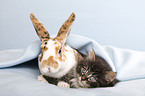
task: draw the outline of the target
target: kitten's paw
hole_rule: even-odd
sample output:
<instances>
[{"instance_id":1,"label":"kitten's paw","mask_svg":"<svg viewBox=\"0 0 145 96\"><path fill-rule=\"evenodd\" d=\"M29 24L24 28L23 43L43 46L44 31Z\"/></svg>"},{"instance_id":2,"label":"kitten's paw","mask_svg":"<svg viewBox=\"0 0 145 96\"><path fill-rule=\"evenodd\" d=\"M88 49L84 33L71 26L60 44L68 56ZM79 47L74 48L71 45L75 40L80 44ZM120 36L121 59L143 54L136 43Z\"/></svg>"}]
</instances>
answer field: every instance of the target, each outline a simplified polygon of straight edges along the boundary
<instances>
[{"instance_id":1,"label":"kitten's paw","mask_svg":"<svg viewBox=\"0 0 145 96\"><path fill-rule=\"evenodd\" d=\"M61 81L59 82L58 82L57 86L62 87L66 87L70 88L70 86L67 82Z\"/></svg>"},{"instance_id":2,"label":"kitten's paw","mask_svg":"<svg viewBox=\"0 0 145 96\"><path fill-rule=\"evenodd\" d=\"M39 77L38 75L38 80L43 82L48 83L48 82L41 74Z\"/></svg>"}]
</instances>

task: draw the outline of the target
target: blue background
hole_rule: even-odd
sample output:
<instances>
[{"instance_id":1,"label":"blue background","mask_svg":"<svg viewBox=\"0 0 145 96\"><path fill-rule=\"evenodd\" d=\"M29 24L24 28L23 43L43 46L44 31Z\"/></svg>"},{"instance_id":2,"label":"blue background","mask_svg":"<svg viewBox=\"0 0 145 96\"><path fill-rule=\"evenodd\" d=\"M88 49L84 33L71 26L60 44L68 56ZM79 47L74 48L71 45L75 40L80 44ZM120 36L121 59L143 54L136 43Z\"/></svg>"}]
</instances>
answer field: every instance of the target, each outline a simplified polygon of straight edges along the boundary
<instances>
[{"instance_id":1,"label":"blue background","mask_svg":"<svg viewBox=\"0 0 145 96\"><path fill-rule=\"evenodd\" d=\"M57 34L58 31L61 26L73 11L76 15L76 19L71 31L71 34L76 34L85 36L91 38L95 40L99 43L103 45L111 45L117 47L130 49L142 51L145 51L145 1L143 0L0 0L0 50L20 48L24 48L33 41L38 40L38 38L34 29L31 22L29 17L30 13L34 13L37 17L45 26L51 35L52 34Z\"/></svg>"}]
</instances>

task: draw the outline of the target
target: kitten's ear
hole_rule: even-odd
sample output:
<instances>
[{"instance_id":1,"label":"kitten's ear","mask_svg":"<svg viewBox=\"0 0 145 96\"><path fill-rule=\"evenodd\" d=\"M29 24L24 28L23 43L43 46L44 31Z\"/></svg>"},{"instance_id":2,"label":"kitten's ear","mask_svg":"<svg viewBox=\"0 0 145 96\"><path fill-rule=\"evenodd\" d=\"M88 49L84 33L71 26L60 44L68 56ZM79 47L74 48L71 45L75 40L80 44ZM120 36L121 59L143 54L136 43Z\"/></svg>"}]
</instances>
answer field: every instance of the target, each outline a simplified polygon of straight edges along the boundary
<instances>
[{"instance_id":1,"label":"kitten's ear","mask_svg":"<svg viewBox=\"0 0 145 96\"><path fill-rule=\"evenodd\" d=\"M116 73L112 71L107 71L105 75L104 76L105 81L107 81L107 84L111 83L115 78L116 77Z\"/></svg>"},{"instance_id":2,"label":"kitten's ear","mask_svg":"<svg viewBox=\"0 0 145 96\"><path fill-rule=\"evenodd\" d=\"M87 60L88 59L92 61L95 61L95 53L93 49L92 49L87 56Z\"/></svg>"}]
</instances>

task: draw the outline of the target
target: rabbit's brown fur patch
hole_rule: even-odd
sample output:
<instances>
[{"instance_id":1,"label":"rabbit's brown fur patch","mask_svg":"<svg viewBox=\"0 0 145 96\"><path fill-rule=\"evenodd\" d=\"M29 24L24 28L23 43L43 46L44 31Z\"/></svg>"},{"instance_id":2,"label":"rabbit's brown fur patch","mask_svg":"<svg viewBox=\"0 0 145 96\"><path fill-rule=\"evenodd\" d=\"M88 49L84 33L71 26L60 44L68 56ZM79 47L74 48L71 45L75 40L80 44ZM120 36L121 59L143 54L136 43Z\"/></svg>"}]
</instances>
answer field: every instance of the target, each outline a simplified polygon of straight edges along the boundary
<instances>
[{"instance_id":1,"label":"rabbit's brown fur patch","mask_svg":"<svg viewBox=\"0 0 145 96\"><path fill-rule=\"evenodd\" d=\"M58 62L54 60L54 58L55 57L51 56L46 60L43 60L42 64L42 68L46 67L47 66L51 66L55 69L59 68L58 67Z\"/></svg>"},{"instance_id":2,"label":"rabbit's brown fur patch","mask_svg":"<svg viewBox=\"0 0 145 96\"><path fill-rule=\"evenodd\" d=\"M39 61L41 62L42 61L43 53L41 53L39 57Z\"/></svg>"}]
</instances>

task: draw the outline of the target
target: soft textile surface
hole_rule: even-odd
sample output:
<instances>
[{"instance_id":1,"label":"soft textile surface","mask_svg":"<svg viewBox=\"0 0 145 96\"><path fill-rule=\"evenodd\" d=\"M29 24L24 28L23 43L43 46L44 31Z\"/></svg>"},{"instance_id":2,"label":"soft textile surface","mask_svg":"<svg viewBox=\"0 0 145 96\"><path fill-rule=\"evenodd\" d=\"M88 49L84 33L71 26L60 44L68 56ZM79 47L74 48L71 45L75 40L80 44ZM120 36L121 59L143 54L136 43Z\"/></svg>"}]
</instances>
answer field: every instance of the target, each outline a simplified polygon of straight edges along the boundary
<instances>
[{"instance_id":1,"label":"soft textile surface","mask_svg":"<svg viewBox=\"0 0 145 96\"><path fill-rule=\"evenodd\" d=\"M79 89L61 88L54 85L44 83L37 80L37 76L40 74L39 71L37 63L37 58L36 58L40 52L40 41L38 41L34 42L24 49L9 50L3 51L0 52L0 90L0 96L33 96L31 95L40 96L81 96L79 95L88 96L100 96L98 95L105 96L145 96L145 91L144 93L145 87L145 52L139 52L126 49L122 49L116 48L109 46L103 46L99 44L95 41L88 38L76 35L70 35L67 40L67 44L77 49L84 54L85 54L93 48L96 54L97 55L101 56L109 63L113 70L117 72L117 78L123 82L118 83L115 87L105 88L83 89ZM29 62L24 62L27 61ZM15 65L17 66L12 66Z\"/></svg>"}]
</instances>

